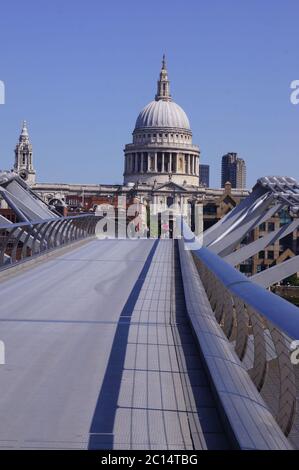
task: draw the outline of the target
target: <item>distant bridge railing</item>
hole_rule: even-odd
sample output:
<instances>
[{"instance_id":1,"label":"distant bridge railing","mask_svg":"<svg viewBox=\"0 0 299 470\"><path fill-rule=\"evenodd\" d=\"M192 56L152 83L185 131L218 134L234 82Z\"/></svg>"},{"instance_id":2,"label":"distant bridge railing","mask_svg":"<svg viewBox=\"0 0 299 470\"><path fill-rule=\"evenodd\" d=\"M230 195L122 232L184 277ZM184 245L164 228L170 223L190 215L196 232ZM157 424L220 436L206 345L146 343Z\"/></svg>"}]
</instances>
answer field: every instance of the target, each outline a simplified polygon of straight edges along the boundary
<instances>
[{"instance_id":1,"label":"distant bridge railing","mask_svg":"<svg viewBox=\"0 0 299 470\"><path fill-rule=\"evenodd\" d=\"M272 413L284 434L289 437L290 441L294 447L299 448L299 417L298 413L299 387L299 365L292 361L292 341L299 340L299 308L251 281L219 256L207 248L198 246L198 240L191 231L187 224L183 221L182 225L183 241L191 252L200 277L216 319L233 347L235 352L247 370L253 382ZM299 350L296 358L299 359ZM191 249L194 242L194 250Z\"/></svg>"},{"instance_id":2,"label":"distant bridge railing","mask_svg":"<svg viewBox=\"0 0 299 470\"><path fill-rule=\"evenodd\" d=\"M0 270L15 264L30 257L41 255L49 251L95 235L96 223L102 218L91 214L83 214L74 216L49 218L49 219L32 222L9 223L0 226Z\"/></svg>"}]
</instances>

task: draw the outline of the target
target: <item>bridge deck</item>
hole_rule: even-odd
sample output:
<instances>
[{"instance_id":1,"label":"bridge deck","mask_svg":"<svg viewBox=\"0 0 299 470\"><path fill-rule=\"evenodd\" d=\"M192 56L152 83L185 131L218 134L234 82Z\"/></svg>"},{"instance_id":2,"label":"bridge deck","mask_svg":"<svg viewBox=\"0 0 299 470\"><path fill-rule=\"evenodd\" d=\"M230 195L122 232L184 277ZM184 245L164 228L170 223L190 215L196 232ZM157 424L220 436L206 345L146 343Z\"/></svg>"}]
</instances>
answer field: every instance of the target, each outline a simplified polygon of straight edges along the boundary
<instances>
[{"instance_id":1,"label":"bridge deck","mask_svg":"<svg viewBox=\"0 0 299 470\"><path fill-rule=\"evenodd\" d=\"M154 449L226 448L228 445L190 327L187 320L178 258L172 240L96 241L51 259L0 283L1 304L0 309L1 339L6 345L6 365L0 367L0 448L137 448Z\"/></svg>"}]
</instances>

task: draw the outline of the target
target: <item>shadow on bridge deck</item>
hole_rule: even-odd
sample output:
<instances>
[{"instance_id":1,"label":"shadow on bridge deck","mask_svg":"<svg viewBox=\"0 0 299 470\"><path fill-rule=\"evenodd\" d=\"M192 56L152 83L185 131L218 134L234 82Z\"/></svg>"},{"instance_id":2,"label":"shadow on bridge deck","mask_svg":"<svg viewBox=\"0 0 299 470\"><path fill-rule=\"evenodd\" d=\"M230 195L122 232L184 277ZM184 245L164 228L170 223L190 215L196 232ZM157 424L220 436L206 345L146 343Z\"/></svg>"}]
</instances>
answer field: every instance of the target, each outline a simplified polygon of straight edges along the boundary
<instances>
[{"instance_id":1,"label":"shadow on bridge deck","mask_svg":"<svg viewBox=\"0 0 299 470\"><path fill-rule=\"evenodd\" d=\"M102 446L109 448L113 448L113 434L114 424L121 384L128 340L131 318L133 312L157 247L158 241L156 241L150 251L143 268L140 273L125 305L120 315L118 325L116 330L110 355L104 378L91 425L89 445L90 449L98 448L99 438Z\"/></svg>"},{"instance_id":2,"label":"shadow on bridge deck","mask_svg":"<svg viewBox=\"0 0 299 470\"><path fill-rule=\"evenodd\" d=\"M105 374L90 429L89 449L110 448L127 448L203 449L208 448L219 449L228 448L229 444L223 431L209 385L188 323L176 242L172 241L156 241L151 250L123 309L120 316Z\"/></svg>"}]
</instances>

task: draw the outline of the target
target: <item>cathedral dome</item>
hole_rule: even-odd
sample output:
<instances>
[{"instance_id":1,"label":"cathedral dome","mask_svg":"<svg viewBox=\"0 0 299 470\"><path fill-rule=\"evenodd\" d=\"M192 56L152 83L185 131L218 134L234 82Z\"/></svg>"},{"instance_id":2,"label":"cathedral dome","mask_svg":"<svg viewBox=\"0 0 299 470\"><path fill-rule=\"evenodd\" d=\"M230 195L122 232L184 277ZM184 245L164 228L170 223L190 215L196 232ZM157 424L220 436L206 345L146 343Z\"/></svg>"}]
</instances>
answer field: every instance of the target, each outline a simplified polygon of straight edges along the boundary
<instances>
[{"instance_id":1,"label":"cathedral dome","mask_svg":"<svg viewBox=\"0 0 299 470\"><path fill-rule=\"evenodd\" d=\"M190 130L190 126L188 118L186 114L182 108L173 101L160 99L160 100L153 101L148 104L144 108L140 113L136 121L135 129L150 128L176 128L181 129Z\"/></svg>"},{"instance_id":2,"label":"cathedral dome","mask_svg":"<svg viewBox=\"0 0 299 470\"><path fill-rule=\"evenodd\" d=\"M138 115L133 133L133 142L125 146L124 184L139 183L147 184L154 187L158 184L164 184L170 181L181 186L190 185L197 188L199 181L199 158L200 154L199 147L192 144L192 133L188 117L182 108L172 100L170 92L170 85L164 54L162 62L162 66L157 84L157 90L154 100L147 104Z\"/></svg>"}]
</instances>

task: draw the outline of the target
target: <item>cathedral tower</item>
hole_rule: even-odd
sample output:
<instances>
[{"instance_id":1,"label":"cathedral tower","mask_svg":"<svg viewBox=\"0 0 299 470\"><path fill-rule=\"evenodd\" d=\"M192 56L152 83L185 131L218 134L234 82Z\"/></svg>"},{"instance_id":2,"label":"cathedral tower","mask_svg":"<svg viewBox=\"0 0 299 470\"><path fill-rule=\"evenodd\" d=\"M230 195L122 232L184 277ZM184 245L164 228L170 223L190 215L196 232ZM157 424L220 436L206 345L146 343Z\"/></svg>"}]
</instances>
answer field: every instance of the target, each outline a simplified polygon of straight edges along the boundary
<instances>
[{"instance_id":1,"label":"cathedral tower","mask_svg":"<svg viewBox=\"0 0 299 470\"><path fill-rule=\"evenodd\" d=\"M36 177L36 173L33 166L32 149L32 144L30 143L26 120L25 122L24 120L18 144L16 145L15 152L15 157L14 170L27 184L31 185L35 183Z\"/></svg>"}]
</instances>

